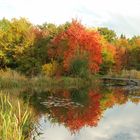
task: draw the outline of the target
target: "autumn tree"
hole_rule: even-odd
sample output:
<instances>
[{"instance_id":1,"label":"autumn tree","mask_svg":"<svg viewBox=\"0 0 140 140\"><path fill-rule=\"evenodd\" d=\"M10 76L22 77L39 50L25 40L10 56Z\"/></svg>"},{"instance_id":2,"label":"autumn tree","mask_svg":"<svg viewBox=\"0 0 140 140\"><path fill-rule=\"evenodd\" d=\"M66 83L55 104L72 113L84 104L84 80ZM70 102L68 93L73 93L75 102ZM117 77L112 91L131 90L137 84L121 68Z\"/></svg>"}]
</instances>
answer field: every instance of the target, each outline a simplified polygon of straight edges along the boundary
<instances>
[{"instance_id":1,"label":"autumn tree","mask_svg":"<svg viewBox=\"0 0 140 140\"><path fill-rule=\"evenodd\" d=\"M129 57L129 50L131 47L129 43L128 39L124 38L119 38L115 43L116 48L115 63L115 67L114 67L116 72L119 72L124 69L127 69L130 62Z\"/></svg>"},{"instance_id":2,"label":"autumn tree","mask_svg":"<svg viewBox=\"0 0 140 140\"><path fill-rule=\"evenodd\" d=\"M128 61L129 61L128 65L128 69L133 69L140 70L140 62L139 64L140 60L140 36L136 36L132 37L129 41L129 45L130 43L131 47L129 50L129 54Z\"/></svg>"},{"instance_id":3,"label":"autumn tree","mask_svg":"<svg viewBox=\"0 0 140 140\"><path fill-rule=\"evenodd\" d=\"M85 65L87 68L91 73L95 73L99 71L99 68L102 61L101 52L100 35L94 30L90 30L85 27L79 22L75 20L73 20L69 27L56 37L54 38L53 43L56 49L55 54L52 55L51 50L49 52L52 56L55 59L61 63L66 72L73 73L71 70L75 69L76 70L74 67L75 63L78 63L80 67L80 73ZM82 61L84 61L86 60L88 65L87 66L84 64L87 64Z\"/></svg>"},{"instance_id":4,"label":"autumn tree","mask_svg":"<svg viewBox=\"0 0 140 140\"><path fill-rule=\"evenodd\" d=\"M111 44L102 37L101 41L102 47L102 62L100 70L100 74L106 74L110 71L112 71L115 63L116 48L115 46Z\"/></svg>"},{"instance_id":5,"label":"autumn tree","mask_svg":"<svg viewBox=\"0 0 140 140\"><path fill-rule=\"evenodd\" d=\"M18 63L18 67L17 69L23 73L27 75L36 75L40 73L42 68L42 65L48 62L48 57L47 52L48 44L50 40L49 34L47 30L41 30L37 27L35 27L29 32L34 35L34 40L32 46L29 47L24 50L22 54L20 54L18 61L17 59Z\"/></svg>"},{"instance_id":6,"label":"autumn tree","mask_svg":"<svg viewBox=\"0 0 140 140\"><path fill-rule=\"evenodd\" d=\"M30 32L32 27L31 23L29 23L26 19L22 18L18 19L13 19L10 21L6 19L2 19L0 22L0 51L1 67L6 67L4 66L13 67L17 67L17 61L16 63L17 58L24 50L32 45L34 37Z\"/></svg>"}]
</instances>

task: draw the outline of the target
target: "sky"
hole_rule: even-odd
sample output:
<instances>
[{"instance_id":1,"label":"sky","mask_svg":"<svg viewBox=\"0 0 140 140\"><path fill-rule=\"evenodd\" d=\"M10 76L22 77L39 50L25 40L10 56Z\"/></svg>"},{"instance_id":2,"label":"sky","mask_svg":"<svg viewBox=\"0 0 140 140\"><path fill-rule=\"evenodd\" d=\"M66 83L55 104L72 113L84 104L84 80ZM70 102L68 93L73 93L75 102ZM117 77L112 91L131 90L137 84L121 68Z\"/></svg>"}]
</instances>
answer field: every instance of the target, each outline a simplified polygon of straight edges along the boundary
<instances>
[{"instance_id":1,"label":"sky","mask_svg":"<svg viewBox=\"0 0 140 140\"><path fill-rule=\"evenodd\" d=\"M71 21L72 17L80 20L84 25L92 27L107 27L114 30L118 35L123 34L124 34L129 37L133 36L134 35L140 35L140 0L0 0L0 20L4 17L9 19L14 18L25 17L30 20L33 24L41 24L45 22L49 22L57 24L61 24L67 21Z\"/></svg>"}]
</instances>

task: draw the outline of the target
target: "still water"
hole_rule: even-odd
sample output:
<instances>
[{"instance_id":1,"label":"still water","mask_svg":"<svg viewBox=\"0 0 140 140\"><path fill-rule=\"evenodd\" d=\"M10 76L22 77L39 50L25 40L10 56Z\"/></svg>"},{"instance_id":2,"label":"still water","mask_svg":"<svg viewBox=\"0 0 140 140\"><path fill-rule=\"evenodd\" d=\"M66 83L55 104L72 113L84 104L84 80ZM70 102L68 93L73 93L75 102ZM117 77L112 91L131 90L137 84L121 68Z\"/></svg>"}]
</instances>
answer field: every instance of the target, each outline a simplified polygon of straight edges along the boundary
<instances>
[{"instance_id":1,"label":"still water","mask_svg":"<svg viewBox=\"0 0 140 140\"><path fill-rule=\"evenodd\" d=\"M36 136L36 140L140 140L140 90L132 90L128 88L124 89L125 88L103 88L93 88L71 89L52 89L41 91L32 91L29 95L29 91L22 94L22 98L25 102L29 102L30 106L33 110L37 117L36 122L37 132L41 135Z\"/></svg>"}]
</instances>

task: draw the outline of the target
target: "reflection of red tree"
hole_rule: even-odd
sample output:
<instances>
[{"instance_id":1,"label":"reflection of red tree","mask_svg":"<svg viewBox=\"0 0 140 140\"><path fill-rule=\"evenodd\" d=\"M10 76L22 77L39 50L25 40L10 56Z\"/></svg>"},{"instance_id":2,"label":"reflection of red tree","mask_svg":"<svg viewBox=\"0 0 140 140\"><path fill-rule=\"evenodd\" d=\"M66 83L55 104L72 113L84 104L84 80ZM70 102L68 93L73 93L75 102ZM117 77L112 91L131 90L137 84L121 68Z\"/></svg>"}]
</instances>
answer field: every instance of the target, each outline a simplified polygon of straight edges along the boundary
<instances>
[{"instance_id":1,"label":"reflection of red tree","mask_svg":"<svg viewBox=\"0 0 140 140\"><path fill-rule=\"evenodd\" d=\"M97 124L100 118L101 118L101 114L102 112L100 108L100 101L101 95L95 92L91 91L90 90L89 97L89 102L87 106L85 107L80 107L76 106L78 107L71 106L67 108L61 107L55 107L51 108L52 114L51 114L53 118L57 119L58 122L63 123L64 123L65 126L69 128L71 132L75 132L79 130L83 127L86 126L97 126Z\"/></svg>"},{"instance_id":2,"label":"reflection of red tree","mask_svg":"<svg viewBox=\"0 0 140 140\"><path fill-rule=\"evenodd\" d=\"M87 100L86 105L84 106L79 106L81 105L75 102L75 104L73 103L71 93L66 90L64 91L57 91L58 94L53 94L56 98L57 99L63 101L64 105L60 105L56 106L57 102L54 107L53 105L50 109L50 117L55 119L59 123L63 124L67 127L68 127L71 132L73 133L80 130L82 127L87 126L97 126L98 123L102 115L103 111L104 111L109 108L113 107L113 106L118 104L119 105L125 104L130 98L129 97L125 90L120 88L115 88L108 92L104 93L97 93L98 90L95 91L91 90L90 90L88 94L87 92L88 98L84 99ZM139 102L139 100L130 99L134 102L137 103Z\"/></svg>"},{"instance_id":3,"label":"reflection of red tree","mask_svg":"<svg viewBox=\"0 0 140 140\"><path fill-rule=\"evenodd\" d=\"M115 103L121 105L121 104L125 104L128 100L128 97L126 95L126 91L123 89L122 89L118 88L120 89L116 89L112 92L114 93Z\"/></svg>"}]
</instances>

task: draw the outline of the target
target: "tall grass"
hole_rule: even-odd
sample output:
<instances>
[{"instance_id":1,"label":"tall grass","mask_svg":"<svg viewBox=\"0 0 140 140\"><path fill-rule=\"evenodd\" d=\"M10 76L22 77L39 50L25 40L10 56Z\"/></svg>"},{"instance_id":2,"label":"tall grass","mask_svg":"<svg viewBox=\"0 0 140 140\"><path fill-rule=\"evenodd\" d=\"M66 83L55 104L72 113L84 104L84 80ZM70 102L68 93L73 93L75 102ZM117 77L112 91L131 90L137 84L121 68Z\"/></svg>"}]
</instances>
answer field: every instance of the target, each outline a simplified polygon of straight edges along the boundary
<instances>
[{"instance_id":1,"label":"tall grass","mask_svg":"<svg viewBox=\"0 0 140 140\"><path fill-rule=\"evenodd\" d=\"M97 79L95 78L91 78L94 76L89 76L89 78L71 77L63 77L65 76L59 77L50 77L42 75L35 77L30 78L20 74L18 72L8 69L6 70L0 70L0 89L7 89L13 90L17 89L19 90L30 87L35 88L43 88L43 89L47 87L66 87L64 88L82 87L86 85L90 85L90 84L95 82L93 81Z\"/></svg>"},{"instance_id":2,"label":"tall grass","mask_svg":"<svg viewBox=\"0 0 140 140\"><path fill-rule=\"evenodd\" d=\"M27 78L24 76L20 74L15 71L8 69L6 70L0 70L0 86L1 90L3 88L17 88L18 87L19 88L26 84L27 82Z\"/></svg>"},{"instance_id":3,"label":"tall grass","mask_svg":"<svg viewBox=\"0 0 140 140\"><path fill-rule=\"evenodd\" d=\"M11 103L9 97L7 96L1 96L0 99L0 140L22 140L29 139L33 125L32 124L31 118L31 114L28 108L24 109L26 107L22 108L21 107L21 103L18 102L20 101L14 101L16 102L15 104ZM1 92L0 94L2 94Z\"/></svg>"}]
</instances>

